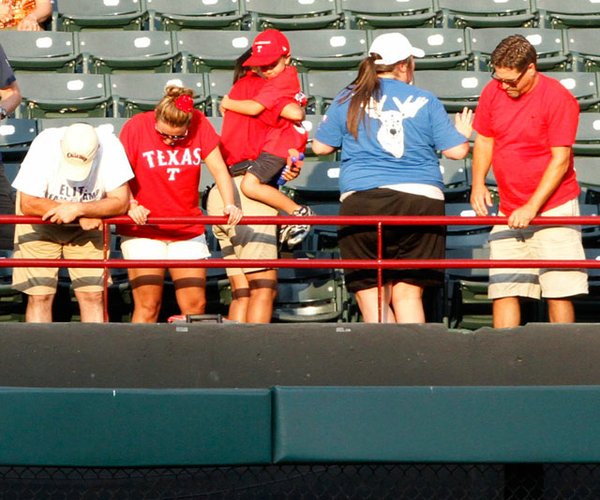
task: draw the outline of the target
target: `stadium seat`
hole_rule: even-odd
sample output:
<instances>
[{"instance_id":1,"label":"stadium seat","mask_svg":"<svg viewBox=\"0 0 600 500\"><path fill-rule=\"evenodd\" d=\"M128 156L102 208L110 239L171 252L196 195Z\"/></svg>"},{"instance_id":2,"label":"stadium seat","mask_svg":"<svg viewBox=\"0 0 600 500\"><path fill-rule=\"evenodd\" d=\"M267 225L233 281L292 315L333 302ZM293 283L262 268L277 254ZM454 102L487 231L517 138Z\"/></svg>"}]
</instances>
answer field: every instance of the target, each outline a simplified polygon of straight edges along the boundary
<instances>
[{"instance_id":1,"label":"stadium seat","mask_svg":"<svg viewBox=\"0 0 600 500\"><path fill-rule=\"evenodd\" d=\"M206 314L219 314L226 317L228 310L232 300L231 284L227 276L225 268L207 268L206 287ZM218 244L209 227L207 226L206 236L213 258L222 258L222 254L218 248ZM213 240L216 247L210 247Z\"/></svg>"},{"instance_id":2,"label":"stadium seat","mask_svg":"<svg viewBox=\"0 0 600 500\"><path fill-rule=\"evenodd\" d=\"M461 202L465 203L469 201L470 191L470 186L468 176L468 160L453 160L443 157L440 160L440 169L442 174L444 185L444 192L445 200L450 203L457 202Z\"/></svg>"},{"instance_id":3,"label":"stadium seat","mask_svg":"<svg viewBox=\"0 0 600 500\"><path fill-rule=\"evenodd\" d=\"M83 121L95 127L101 127L109 129L113 133L118 136L124 124L127 120L127 118L115 117L109 116L111 117L92 117L83 119L75 118L44 118L37 120L39 131L49 128L61 127L68 126L74 123Z\"/></svg>"},{"instance_id":4,"label":"stadium seat","mask_svg":"<svg viewBox=\"0 0 600 500\"><path fill-rule=\"evenodd\" d=\"M298 204L307 204L311 205L312 202L326 202L330 200L336 200L340 197L339 186L339 181L340 163L336 161L311 160L305 161L299 176L295 179L285 184L285 190Z\"/></svg>"},{"instance_id":5,"label":"stadium seat","mask_svg":"<svg viewBox=\"0 0 600 500\"><path fill-rule=\"evenodd\" d=\"M564 72L546 72L547 75L560 81L576 98L582 111L599 111L600 95L598 89L598 85L596 73L578 72L570 71Z\"/></svg>"},{"instance_id":6,"label":"stadium seat","mask_svg":"<svg viewBox=\"0 0 600 500\"><path fill-rule=\"evenodd\" d=\"M247 16L245 22L249 29L260 31L270 27L282 30L302 30L332 28L337 28L340 24L341 16L337 11L335 0L313 0L309 1L303 0L240 0L243 11Z\"/></svg>"},{"instance_id":7,"label":"stadium seat","mask_svg":"<svg viewBox=\"0 0 600 500\"><path fill-rule=\"evenodd\" d=\"M449 328L458 328L475 329L492 325L492 302L487 296L487 290L489 282L489 270L485 268L467 268L461 269L447 268L446 273L446 291L448 307L447 315ZM447 249L445 258L450 259L472 260L477 259L489 259L489 246L480 247Z\"/></svg>"},{"instance_id":8,"label":"stadium seat","mask_svg":"<svg viewBox=\"0 0 600 500\"><path fill-rule=\"evenodd\" d=\"M3 160L2 165L4 173L10 184L14 181L19 171L21 166L21 162L4 162ZM13 189L15 188L10 188Z\"/></svg>"},{"instance_id":9,"label":"stadium seat","mask_svg":"<svg viewBox=\"0 0 600 500\"><path fill-rule=\"evenodd\" d=\"M492 28L476 29L468 28L465 33L473 59L473 67L477 70L486 71L490 69L489 63L492 52L501 40L511 35L519 34L525 36L530 43L534 46L538 55L537 68L542 71L550 70L563 71L567 69L568 59L564 48L562 31L542 28Z\"/></svg>"},{"instance_id":10,"label":"stadium seat","mask_svg":"<svg viewBox=\"0 0 600 500\"><path fill-rule=\"evenodd\" d=\"M574 28L566 31L566 44L567 50L572 61L572 69L576 71L587 71L591 72L600 71L600 46L598 36L598 30L589 28L581 29Z\"/></svg>"},{"instance_id":11,"label":"stadium seat","mask_svg":"<svg viewBox=\"0 0 600 500\"><path fill-rule=\"evenodd\" d=\"M45 118L70 116L75 117L106 116L111 101L109 88L106 83L104 75L53 73L44 72L36 72L21 76L17 73L17 78L23 97L23 101L17 111L18 117L33 118Z\"/></svg>"},{"instance_id":12,"label":"stadium seat","mask_svg":"<svg viewBox=\"0 0 600 500\"><path fill-rule=\"evenodd\" d=\"M535 14L531 11L529 0L438 0L438 6L441 12L442 25L446 27L464 28L468 26L476 28L493 27L505 27L532 26L535 20Z\"/></svg>"},{"instance_id":13,"label":"stadium seat","mask_svg":"<svg viewBox=\"0 0 600 500\"><path fill-rule=\"evenodd\" d=\"M304 90L308 97L307 113L315 114L324 114L331 101L348 85L356 78L357 74L354 70L331 71L315 70L307 73L303 75L304 81Z\"/></svg>"},{"instance_id":14,"label":"stadium seat","mask_svg":"<svg viewBox=\"0 0 600 500\"><path fill-rule=\"evenodd\" d=\"M575 144L573 146L574 155L585 155L600 156L600 113L596 112L596 113L589 112L580 114L578 127ZM600 172L600 158L595 158L599 170Z\"/></svg>"},{"instance_id":15,"label":"stadium seat","mask_svg":"<svg viewBox=\"0 0 600 500\"><path fill-rule=\"evenodd\" d=\"M144 29L148 17L147 12L139 0L107 0L103 1L95 0L59 0L54 15L53 26L62 31L79 31L86 30L115 29L139 30Z\"/></svg>"},{"instance_id":16,"label":"stadium seat","mask_svg":"<svg viewBox=\"0 0 600 500\"><path fill-rule=\"evenodd\" d=\"M206 84L207 102L205 111L208 116L220 117L219 104L222 97L230 91L233 84L233 72L230 70L224 70L216 69L207 74Z\"/></svg>"},{"instance_id":17,"label":"stadium seat","mask_svg":"<svg viewBox=\"0 0 600 500\"><path fill-rule=\"evenodd\" d=\"M146 0L146 7L148 11L150 29L165 30L208 29L218 30L225 29L240 29L243 16L239 12L238 0Z\"/></svg>"},{"instance_id":18,"label":"stadium seat","mask_svg":"<svg viewBox=\"0 0 600 500\"><path fill-rule=\"evenodd\" d=\"M446 70L424 70L415 72L414 81L416 86L430 91L439 98L448 112L456 112L460 111L465 107L473 109L476 107L478 99L484 86L489 82L490 76L488 72L474 71Z\"/></svg>"},{"instance_id":19,"label":"stadium seat","mask_svg":"<svg viewBox=\"0 0 600 500\"><path fill-rule=\"evenodd\" d=\"M573 299L576 321L587 323L596 323L598 320L598 311L600 308L600 269L596 268L587 268L589 293L584 296L578 296ZM600 260L600 248L585 248L585 256L586 260L591 260L596 261Z\"/></svg>"},{"instance_id":20,"label":"stadium seat","mask_svg":"<svg viewBox=\"0 0 600 500\"><path fill-rule=\"evenodd\" d=\"M417 70L436 69L467 69L469 57L466 47L464 30L460 29L444 28L411 28L400 30L395 29L389 30L375 30L368 32L370 43L376 37L386 32L393 31L399 31L407 37L413 46L420 48L425 51L425 57L415 59L416 66Z\"/></svg>"},{"instance_id":21,"label":"stadium seat","mask_svg":"<svg viewBox=\"0 0 600 500\"><path fill-rule=\"evenodd\" d=\"M461 202L448 202L445 206L447 216L459 216L473 219L473 224L463 225L448 225L446 247L447 249L464 248L480 248L486 246L492 226L488 224L478 224L476 214L469 203ZM497 206L489 208L490 215L497 215Z\"/></svg>"},{"instance_id":22,"label":"stadium seat","mask_svg":"<svg viewBox=\"0 0 600 500\"><path fill-rule=\"evenodd\" d=\"M302 124L308 133L308 143L306 147L305 154L308 158L307 159L316 157L312 150L312 141L319 126L323 119L323 115L319 114L306 114ZM324 161L334 160L337 157L335 152L331 154L319 156L320 159Z\"/></svg>"},{"instance_id":23,"label":"stadium seat","mask_svg":"<svg viewBox=\"0 0 600 500\"><path fill-rule=\"evenodd\" d=\"M579 0L575 1L555 0L533 0L538 18L540 26L551 28L578 27L584 28L589 27L600 27L600 4L595 0Z\"/></svg>"},{"instance_id":24,"label":"stadium seat","mask_svg":"<svg viewBox=\"0 0 600 500\"><path fill-rule=\"evenodd\" d=\"M217 133L220 134L222 128L223 118L219 116L210 116L208 117L207 117L209 121L212 125Z\"/></svg>"},{"instance_id":25,"label":"stadium seat","mask_svg":"<svg viewBox=\"0 0 600 500\"><path fill-rule=\"evenodd\" d=\"M83 32L78 34L78 41L79 51L83 56L83 71L91 73L109 73L139 71L150 72L173 72L180 58L180 54L172 42L170 32L158 31L117 31L109 33L101 31Z\"/></svg>"},{"instance_id":26,"label":"stadium seat","mask_svg":"<svg viewBox=\"0 0 600 500\"><path fill-rule=\"evenodd\" d=\"M590 157L574 156L574 166L578 182L581 188L580 202L587 204L594 204L598 205L600 202L600 161L598 157Z\"/></svg>"},{"instance_id":27,"label":"stadium seat","mask_svg":"<svg viewBox=\"0 0 600 500\"><path fill-rule=\"evenodd\" d=\"M600 207L597 201L598 191L593 185L583 186L582 191L585 191L585 197L584 202L579 205L581 216L585 216L598 217ZM600 225L584 225L582 228L582 240L584 248L595 248L600 247ZM588 198L591 202L587 202Z\"/></svg>"},{"instance_id":28,"label":"stadium seat","mask_svg":"<svg viewBox=\"0 0 600 500\"><path fill-rule=\"evenodd\" d=\"M185 72L207 72L213 69L233 68L237 59L247 50L251 48L253 40L258 32L244 31L210 30L187 30L174 33L174 43L176 50L182 53L182 67Z\"/></svg>"},{"instance_id":29,"label":"stadium seat","mask_svg":"<svg viewBox=\"0 0 600 500\"><path fill-rule=\"evenodd\" d=\"M273 310L273 320L277 322L322 322L341 321L346 305L346 296L345 289L341 275L341 271L329 268L325 269L303 269L283 268L278 270L278 291ZM334 258L334 254L320 252L314 253L294 252L294 259Z\"/></svg>"},{"instance_id":30,"label":"stadium seat","mask_svg":"<svg viewBox=\"0 0 600 500\"><path fill-rule=\"evenodd\" d=\"M20 322L24 321L26 304L26 299L24 294L12 288L12 268L0 267L0 322ZM12 251L0 250L0 258L8 258L12 257Z\"/></svg>"},{"instance_id":31,"label":"stadium seat","mask_svg":"<svg viewBox=\"0 0 600 500\"><path fill-rule=\"evenodd\" d=\"M356 69L366 55L367 47L367 39L366 32L361 30L342 30L322 29L318 30L291 31L285 33L290 42L292 58L301 70L323 69L327 70Z\"/></svg>"},{"instance_id":32,"label":"stadium seat","mask_svg":"<svg viewBox=\"0 0 600 500\"><path fill-rule=\"evenodd\" d=\"M408 0L400 2L396 0L341 0L340 4L344 17L344 25L348 28L368 29L387 28L396 28L434 26L436 19L436 10L431 0Z\"/></svg>"},{"instance_id":33,"label":"stadium seat","mask_svg":"<svg viewBox=\"0 0 600 500\"><path fill-rule=\"evenodd\" d=\"M187 73L134 73L126 74L110 74L110 91L113 103L113 116L130 117L139 112L152 110L163 96L165 87L170 84L188 87L195 91L195 107L203 109L206 98L203 75Z\"/></svg>"},{"instance_id":34,"label":"stadium seat","mask_svg":"<svg viewBox=\"0 0 600 500\"><path fill-rule=\"evenodd\" d=\"M2 32L1 42L13 70L18 71L42 71L75 72L80 61L80 57L72 33L46 31L42 32L32 32L6 30Z\"/></svg>"},{"instance_id":35,"label":"stadium seat","mask_svg":"<svg viewBox=\"0 0 600 500\"><path fill-rule=\"evenodd\" d=\"M9 118L0 122L0 153L1 157L4 162L21 162L28 150L31 143L35 138L38 132L38 125L36 120L30 119L23 119Z\"/></svg>"}]
</instances>

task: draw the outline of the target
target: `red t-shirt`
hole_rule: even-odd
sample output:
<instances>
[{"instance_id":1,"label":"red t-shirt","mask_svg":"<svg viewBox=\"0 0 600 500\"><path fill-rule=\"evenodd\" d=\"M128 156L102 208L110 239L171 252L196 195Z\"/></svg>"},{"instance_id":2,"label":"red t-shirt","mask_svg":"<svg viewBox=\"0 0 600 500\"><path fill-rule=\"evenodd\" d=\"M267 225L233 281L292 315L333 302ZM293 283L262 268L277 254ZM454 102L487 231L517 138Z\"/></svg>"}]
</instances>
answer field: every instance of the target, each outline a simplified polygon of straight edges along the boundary
<instances>
[{"instance_id":1,"label":"red t-shirt","mask_svg":"<svg viewBox=\"0 0 600 500\"><path fill-rule=\"evenodd\" d=\"M126 122L120 134L120 139L123 144L135 176L130 182L131 191L136 200L151 211L150 217L201 216L198 187L200 179L201 163L219 144L219 137L210 123L201 112L194 110L187 137L173 146L166 145L155 129L155 116L153 111L136 115ZM118 231L123 235L165 240L182 240L189 239L204 233L204 226L200 224L181 224L179 225L137 225L119 226Z\"/></svg>"},{"instance_id":2,"label":"red t-shirt","mask_svg":"<svg viewBox=\"0 0 600 500\"><path fill-rule=\"evenodd\" d=\"M499 82L493 81L489 82L484 89L479 100L473 125L477 132L494 140L492 164L500 195L500 209L503 214L508 215L528 201L536 189L551 159L551 147L570 146L574 143L578 124L579 106L572 94L558 81L539 73L538 84L530 91L515 99L511 98L503 91ZM580 190L573 167L573 155L571 154L570 165L561 183L540 211L547 210L560 205L578 196Z\"/></svg>"},{"instance_id":3,"label":"red t-shirt","mask_svg":"<svg viewBox=\"0 0 600 500\"><path fill-rule=\"evenodd\" d=\"M264 146L263 151L280 157L287 158L289 149L294 148L303 153L306 146L308 135L303 128L286 119L279 116L280 111L274 117L272 113L261 113L260 117L269 127ZM281 73L274 78L267 81L260 91L253 99L261 104L269 111L277 108L280 110L288 104L296 102L295 97L300 90L298 75L296 68L288 65Z\"/></svg>"},{"instance_id":4,"label":"red t-shirt","mask_svg":"<svg viewBox=\"0 0 600 500\"><path fill-rule=\"evenodd\" d=\"M221 131L221 138L220 149L226 164L230 166L245 160L255 160L261 152L268 130L268 126L264 121L254 117L237 113L232 111L227 111L224 116ZM248 72L234 84L228 95L233 99L240 100L253 99L267 81L251 71Z\"/></svg>"}]
</instances>

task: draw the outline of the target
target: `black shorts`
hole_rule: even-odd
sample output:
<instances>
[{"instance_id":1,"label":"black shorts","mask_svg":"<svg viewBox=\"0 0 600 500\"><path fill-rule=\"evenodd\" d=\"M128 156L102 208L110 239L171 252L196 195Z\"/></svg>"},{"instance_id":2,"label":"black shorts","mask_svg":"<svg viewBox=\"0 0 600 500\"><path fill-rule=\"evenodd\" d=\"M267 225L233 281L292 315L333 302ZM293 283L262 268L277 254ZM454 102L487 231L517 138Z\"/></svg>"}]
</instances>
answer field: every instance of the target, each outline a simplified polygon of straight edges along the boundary
<instances>
[{"instance_id":1,"label":"black shorts","mask_svg":"<svg viewBox=\"0 0 600 500\"><path fill-rule=\"evenodd\" d=\"M279 157L263 151L256 160L249 162L250 164L247 170L250 173L254 175L264 184L270 184L275 185L281 172L286 164L286 158Z\"/></svg>"},{"instance_id":2,"label":"black shorts","mask_svg":"<svg viewBox=\"0 0 600 500\"><path fill-rule=\"evenodd\" d=\"M382 188L356 192L342 202L340 214L344 216L365 215L406 215L441 216L446 214L444 201ZM382 232L382 259L442 259L445 255L446 226L410 226L400 225L396 226L384 225ZM342 259L377 259L377 227L372 226L340 226L338 232L341 255ZM405 282L421 286L438 286L443 283L443 271L435 269L383 269L383 284L401 282ZM347 288L352 292L377 287L377 269L345 269Z\"/></svg>"}]
</instances>

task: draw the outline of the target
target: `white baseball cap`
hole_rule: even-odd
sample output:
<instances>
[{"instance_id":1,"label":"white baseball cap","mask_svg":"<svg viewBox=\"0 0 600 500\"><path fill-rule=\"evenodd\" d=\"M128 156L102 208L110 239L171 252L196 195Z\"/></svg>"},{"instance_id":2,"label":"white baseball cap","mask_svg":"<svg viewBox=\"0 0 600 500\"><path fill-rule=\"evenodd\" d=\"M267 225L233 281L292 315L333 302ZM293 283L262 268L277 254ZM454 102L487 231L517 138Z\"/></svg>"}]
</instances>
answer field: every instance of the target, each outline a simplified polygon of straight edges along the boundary
<instances>
[{"instance_id":1,"label":"white baseball cap","mask_svg":"<svg viewBox=\"0 0 600 500\"><path fill-rule=\"evenodd\" d=\"M381 59L376 60L374 64L391 65L407 59L411 56L418 57L422 57L426 54L423 50L412 46L408 39L400 33L394 32L378 35L369 47L369 54L375 53L381 56Z\"/></svg>"},{"instance_id":2,"label":"white baseball cap","mask_svg":"<svg viewBox=\"0 0 600 500\"><path fill-rule=\"evenodd\" d=\"M78 181L83 181L88 177L98 150L99 142L97 134L93 126L82 123L75 123L66 128L65 132L61 141L61 147L62 157L60 163L61 170L69 180Z\"/></svg>"}]
</instances>

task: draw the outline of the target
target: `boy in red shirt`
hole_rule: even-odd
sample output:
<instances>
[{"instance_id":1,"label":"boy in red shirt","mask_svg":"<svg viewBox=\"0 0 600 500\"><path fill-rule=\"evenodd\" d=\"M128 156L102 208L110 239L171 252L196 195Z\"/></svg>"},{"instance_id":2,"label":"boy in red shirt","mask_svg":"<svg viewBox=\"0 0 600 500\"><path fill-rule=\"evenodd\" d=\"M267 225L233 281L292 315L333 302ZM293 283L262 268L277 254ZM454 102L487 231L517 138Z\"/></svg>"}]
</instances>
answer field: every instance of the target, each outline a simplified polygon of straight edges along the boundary
<instances>
[{"instance_id":1,"label":"boy in red shirt","mask_svg":"<svg viewBox=\"0 0 600 500\"><path fill-rule=\"evenodd\" d=\"M229 110L252 116L257 116L269 127L265 143L259 156L242 172L244 176L241 186L243 193L248 197L259 201L292 215L301 216L309 216L315 214L308 206L300 205L284 194L276 186L284 167L294 164L300 165L307 142L307 133L300 123L295 123L272 112L291 102L305 103L305 97L301 92L296 69L290 65L290 49L288 40L279 30L269 29L259 34L253 42L251 55L244 63L244 67L249 67L268 81L252 100L234 100L225 95L221 103L222 110ZM281 243L287 242L289 247L297 246L308 234L311 226L305 225L283 226L279 239ZM232 175L241 175L233 169Z\"/></svg>"}]
</instances>

